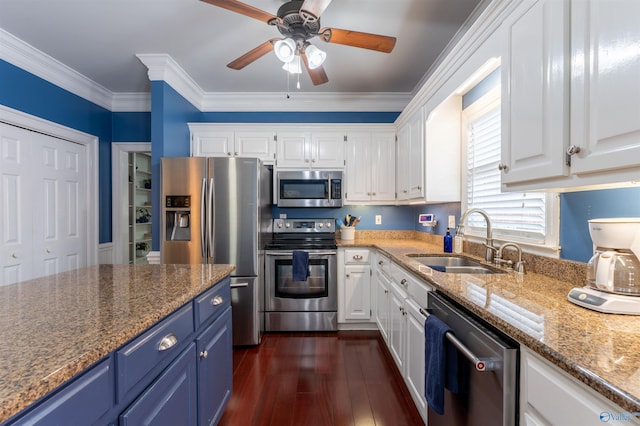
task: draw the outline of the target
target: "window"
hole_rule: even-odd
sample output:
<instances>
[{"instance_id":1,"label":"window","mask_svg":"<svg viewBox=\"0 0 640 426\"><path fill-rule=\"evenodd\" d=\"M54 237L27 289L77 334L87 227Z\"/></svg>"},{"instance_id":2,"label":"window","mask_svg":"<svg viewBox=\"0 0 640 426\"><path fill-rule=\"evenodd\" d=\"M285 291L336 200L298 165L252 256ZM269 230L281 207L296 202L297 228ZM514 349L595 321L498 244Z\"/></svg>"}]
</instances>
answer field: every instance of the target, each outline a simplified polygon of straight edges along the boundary
<instances>
[{"instance_id":1,"label":"window","mask_svg":"<svg viewBox=\"0 0 640 426\"><path fill-rule=\"evenodd\" d=\"M494 79L495 83L480 96L474 93L475 99L462 113L463 162L462 166L464 189L462 207L464 211L471 208L480 208L487 212L492 221L493 238L517 242L524 245L538 246L542 249L532 251L544 252L553 251L557 253L556 221L552 220L557 214L557 195L538 192L501 192L501 172L498 168L501 158L501 125L500 90L499 79ZM465 234L482 236L486 235L486 225L481 215L470 215L466 221Z\"/></svg>"}]
</instances>

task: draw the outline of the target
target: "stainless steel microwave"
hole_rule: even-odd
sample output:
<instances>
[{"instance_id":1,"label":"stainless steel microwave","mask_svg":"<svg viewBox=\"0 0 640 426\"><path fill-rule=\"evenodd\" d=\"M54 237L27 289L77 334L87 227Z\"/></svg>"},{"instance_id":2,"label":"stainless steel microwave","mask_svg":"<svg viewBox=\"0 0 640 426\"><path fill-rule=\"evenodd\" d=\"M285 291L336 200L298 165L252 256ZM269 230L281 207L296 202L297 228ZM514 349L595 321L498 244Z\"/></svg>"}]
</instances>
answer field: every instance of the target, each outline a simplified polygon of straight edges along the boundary
<instances>
[{"instance_id":1,"label":"stainless steel microwave","mask_svg":"<svg viewBox=\"0 0 640 426\"><path fill-rule=\"evenodd\" d=\"M278 171L276 175L275 198L278 207L342 207L343 185L343 171L319 170L306 170L304 171Z\"/></svg>"}]
</instances>

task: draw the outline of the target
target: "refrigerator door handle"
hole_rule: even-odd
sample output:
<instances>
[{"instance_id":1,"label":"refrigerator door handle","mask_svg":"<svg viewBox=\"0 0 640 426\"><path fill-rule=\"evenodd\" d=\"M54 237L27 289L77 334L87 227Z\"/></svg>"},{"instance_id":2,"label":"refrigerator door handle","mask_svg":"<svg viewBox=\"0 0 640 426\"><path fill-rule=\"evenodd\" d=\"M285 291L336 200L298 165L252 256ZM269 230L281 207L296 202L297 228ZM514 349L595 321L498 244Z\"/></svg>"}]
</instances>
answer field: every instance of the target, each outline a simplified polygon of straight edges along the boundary
<instances>
[{"instance_id":1,"label":"refrigerator door handle","mask_svg":"<svg viewBox=\"0 0 640 426\"><path fill-rule=\"evenodd\" d=\"M215 253L214 252L214 243L213 243L215 223L214 204L215 191L214 186L214 179L210 178L208 191L209 193L208 197L207 216L208 220L207 227L207 237L208 255L213 262Z\"/></svg>"},{"instance_id":2,"label":"refrigerator door handle","mask_svg":"<svg viewBox=\"0 0 640 426\"><path fill-rule=\"evenodd\" d=\"M206 222L205 224L206 216L206 178L203 178L201 186L200 221L200 238L201 254L204 259L206 256L206 243L205 236Z\"/></svg>"}]
</instances>

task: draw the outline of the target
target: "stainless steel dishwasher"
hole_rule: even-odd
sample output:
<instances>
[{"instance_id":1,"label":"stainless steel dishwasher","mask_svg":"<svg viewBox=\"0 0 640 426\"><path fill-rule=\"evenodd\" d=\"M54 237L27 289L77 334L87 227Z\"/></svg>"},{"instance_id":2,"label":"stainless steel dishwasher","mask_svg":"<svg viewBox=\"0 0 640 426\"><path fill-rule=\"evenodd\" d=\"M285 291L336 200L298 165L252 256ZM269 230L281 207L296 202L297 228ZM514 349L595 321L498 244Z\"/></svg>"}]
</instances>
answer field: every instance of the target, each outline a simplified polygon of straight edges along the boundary
<instances>
[{"instance_id":1,"label":"stainless steel dishwasher","mask_svg":"<svg viewBox=\"0 0 640 426\"><path fill-rule=\"evenodd\" d=\"M440 415L430 408L428 414L429 426L478 425L518 425L518 382L519 346L517 342L500 332L455 302L439 292L429 292L427 315L434 315L448 326L453 332L446 334L446 338L458 351L466 362L460 372L466 376L461 379L465 382L464 391L453 393L445 388L444 403L444 414Z\"/></svg>"}]
</instances>

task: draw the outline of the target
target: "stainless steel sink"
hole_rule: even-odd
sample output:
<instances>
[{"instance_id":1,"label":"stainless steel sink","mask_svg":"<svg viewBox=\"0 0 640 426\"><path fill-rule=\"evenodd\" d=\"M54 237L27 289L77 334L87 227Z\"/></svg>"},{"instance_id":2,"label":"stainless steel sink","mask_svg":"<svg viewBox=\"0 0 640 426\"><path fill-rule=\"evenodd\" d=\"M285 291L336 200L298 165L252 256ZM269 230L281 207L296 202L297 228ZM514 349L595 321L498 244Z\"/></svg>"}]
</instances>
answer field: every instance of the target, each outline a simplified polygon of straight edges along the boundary
<instances>
[{"instance_id":1,"label":"stainless steel sink","mask_svg":"<svg viewBox=\"0 0 640 426\"><path fill-rule=\"evenodd\" d=\"M487 274L504 273L504 271L494 267L484 264L479 261L464 256L452 255L439 255L417 254L409 254L408 256L417 261L437 271L448 273L462 273Z\"/></svg>"}]
</instances>

